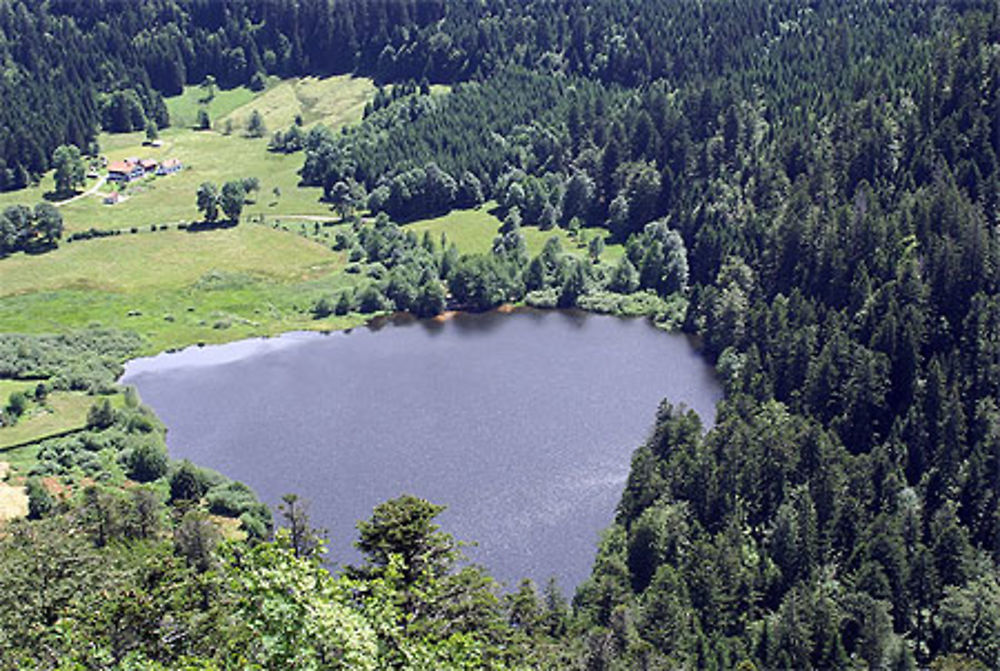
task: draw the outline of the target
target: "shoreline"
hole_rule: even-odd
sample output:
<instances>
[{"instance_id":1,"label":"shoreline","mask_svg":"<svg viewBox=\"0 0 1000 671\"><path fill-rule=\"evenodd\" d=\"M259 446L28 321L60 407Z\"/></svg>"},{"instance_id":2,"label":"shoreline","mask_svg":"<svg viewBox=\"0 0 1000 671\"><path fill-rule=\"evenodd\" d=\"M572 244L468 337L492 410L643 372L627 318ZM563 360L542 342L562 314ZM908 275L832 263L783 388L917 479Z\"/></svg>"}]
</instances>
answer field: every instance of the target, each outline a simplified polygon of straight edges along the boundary
<instances>
[{"instance_id":1,"label":"shoreline","mask_svg":"<svg viewBox=\"0 0 1000 671\"><path fill-rule=\"evenodd\" d=\"M579 307L565 308L551 308L531 306L521 303L504 303L490 310L478 312L459 309L448 309L432 317L422 318L407 312L388 312L371 315L358 315L366 318L355 321L351 319L349 324L344 326L334 326L317 322L315 328L297 327L256 335L242 335L229 339L221 339L217 341L204 341L172 346L157 350L140 350L136 355L120 361L123 367L130 362L183 352L188 350L231 345L243 342L265 342L297 334L312 334L329 335L339 333L348 334L357 328L366 328L374 332L388 325L401 325L423 322L442 326L457 319L479 315L528 313L535 314L560 313L582 317L603 316L626 320L642 319L650 321L652 325L665 333L683 335L689 340L696 351L701 354L700 339L697 334L687 333L680 328L664 328L656 323L651 315L626 315L588 310Z\"/></svg>"}]
</instances>

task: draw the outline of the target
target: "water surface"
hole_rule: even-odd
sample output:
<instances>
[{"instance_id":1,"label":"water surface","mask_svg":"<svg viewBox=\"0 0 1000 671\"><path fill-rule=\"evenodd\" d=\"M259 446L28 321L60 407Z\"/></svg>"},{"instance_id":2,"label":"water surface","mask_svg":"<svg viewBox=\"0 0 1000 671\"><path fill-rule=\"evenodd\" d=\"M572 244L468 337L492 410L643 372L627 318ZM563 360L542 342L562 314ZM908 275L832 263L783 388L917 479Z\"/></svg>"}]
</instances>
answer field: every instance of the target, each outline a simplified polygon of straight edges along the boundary
<instances>
[{"instance_id":1,"label":"water surface","mask_svg":"<svg viewBox=\"0 0 1000 671\"><path fill-rule=\"evenodd\" d=\"M710 424L721 392L708 367L683 336L663 333L644 321L554 311L460 315L446 322L412 321L331 334L301 333L187 350L129 362L122 382L134 385L168 427L167 441L172 458L187 458L249 484L272 507L289 491L311 500L312 522L329 530L333 561L357 562L355 521L366 518L377 503L408 492L448 506L439 522L458 539L479 542L466 552L509 585L526 576L541 582L555 575L566 590L574 589L589 572L600 531L610 523L628 473L631 453L646 436L661 398L688 405Z\"/></svg>"}]
</instances>

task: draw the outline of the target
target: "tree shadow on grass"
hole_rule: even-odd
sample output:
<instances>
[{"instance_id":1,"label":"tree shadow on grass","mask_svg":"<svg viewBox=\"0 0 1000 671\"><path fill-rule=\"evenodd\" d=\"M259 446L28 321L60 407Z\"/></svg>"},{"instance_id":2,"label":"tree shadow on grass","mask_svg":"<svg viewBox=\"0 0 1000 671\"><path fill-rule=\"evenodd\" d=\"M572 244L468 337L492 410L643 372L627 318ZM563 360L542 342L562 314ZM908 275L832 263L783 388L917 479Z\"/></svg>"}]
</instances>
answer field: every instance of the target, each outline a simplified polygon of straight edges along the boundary
<instances>
[{"instance_id":1,"label":"tree shadow on grass","mask_svg":"<svg viewBox=\"0 0 1000 671\"><path fill-rule=\"evenodd\" d=\"M202 221L190 223L183 229L190 233L194 233L207 231L234 228L239 224L238 220L220 220L216 221Z\"/></svg>"},{"instance_id":2,"label":"tree shadow on grass","mask_svg":"<svg viewBox=\"0 0 1000 671\"><path fill-rule=\"evenodd\" d=\"M83 193L83 191L76 190L66 191L57 191L53 190L44 193L42 197L46 202L59 202L70 199Z\"/></svg>"}]
</instances>

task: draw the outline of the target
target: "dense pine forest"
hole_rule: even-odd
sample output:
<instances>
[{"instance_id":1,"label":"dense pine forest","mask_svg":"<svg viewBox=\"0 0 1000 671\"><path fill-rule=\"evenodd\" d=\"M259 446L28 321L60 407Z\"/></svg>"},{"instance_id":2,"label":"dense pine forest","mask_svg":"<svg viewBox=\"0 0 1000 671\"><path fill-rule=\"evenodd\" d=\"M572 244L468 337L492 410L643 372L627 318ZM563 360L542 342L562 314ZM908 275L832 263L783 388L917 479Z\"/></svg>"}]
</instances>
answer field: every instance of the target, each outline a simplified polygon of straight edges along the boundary
<instances>
[{"instance_id":1,"label":"dense pine forest","mask_svg":"<svg viewBox=\"0 0 1000 671\"><path fill-rule=\"evenodd\" d=\"M165 503L140 488L114 499L94 488L77 507L60 508L36 491L31 521L14 523L0 539L0 582L7 607L0 609L0 668L151 668L1000 669L1000 2L569 0L150 0L142 2L0 0L0 190L20 189L46 171L54 148L71 143L90 153L98 133L169 125L164 98L212 75L221 87L256 86L268 75L358 73L381 85L362 123L335 133L319 126L292 141L279 131L272 150L302 153L302 183L323 187L326 199L383 213L376 225L338 242L412 288L368 297L378 309L387 300L421 315L443 309L442 279L460 305L478 310L528 298L534 305L595 307L601 297L639 292L687 305L677 324L698 337L727 390L711 431L685 408L662 405L634 459L621 503L596 552L593 573L568 603L556 590L526 583L504 595L481 570L461 566L454 541L434 525L438 507L409 497L387 502L358 528L363 565L327 573L316 534L294 496L285 501L277 531L250 491L190 464L167 464L160 425L139 405L95 409L87 441L114 445L142 482L149 467L170 479ZM470 258L402 234L395 224L485 202L493 199L505 224L490 255ZM613 270L567 260L553 248L530 260L517 233L521 224L550 228L607 227L627 251ZM0 340L0 361L15 377L27 358L74 378L105 380L116 364L48 341ZM248 540L221 542L191 502L210 493L244 519ZM448 95L429 95L429 84L452 84Z\"/></svg>"}]
</instances>

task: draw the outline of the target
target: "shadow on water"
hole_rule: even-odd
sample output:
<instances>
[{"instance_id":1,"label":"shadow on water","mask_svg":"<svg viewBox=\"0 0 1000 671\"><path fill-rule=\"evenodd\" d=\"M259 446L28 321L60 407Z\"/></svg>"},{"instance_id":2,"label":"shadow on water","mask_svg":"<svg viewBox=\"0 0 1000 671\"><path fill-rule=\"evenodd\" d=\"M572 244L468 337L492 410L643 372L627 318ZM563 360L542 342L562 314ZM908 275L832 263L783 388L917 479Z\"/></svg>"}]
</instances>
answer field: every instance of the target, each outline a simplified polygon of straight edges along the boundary
<instances>
[{"instance_id":1,"label":"shadow on water","mask_svg":"<svg viewBox=\"0 0 1000 671\"><path fill-rule=\"evenodd\" d=\"M557 311L562 318L564 322L578 329L583 328L590 317L589 313L575 309L566 309Z\"/></svg>"}]
</instances>

